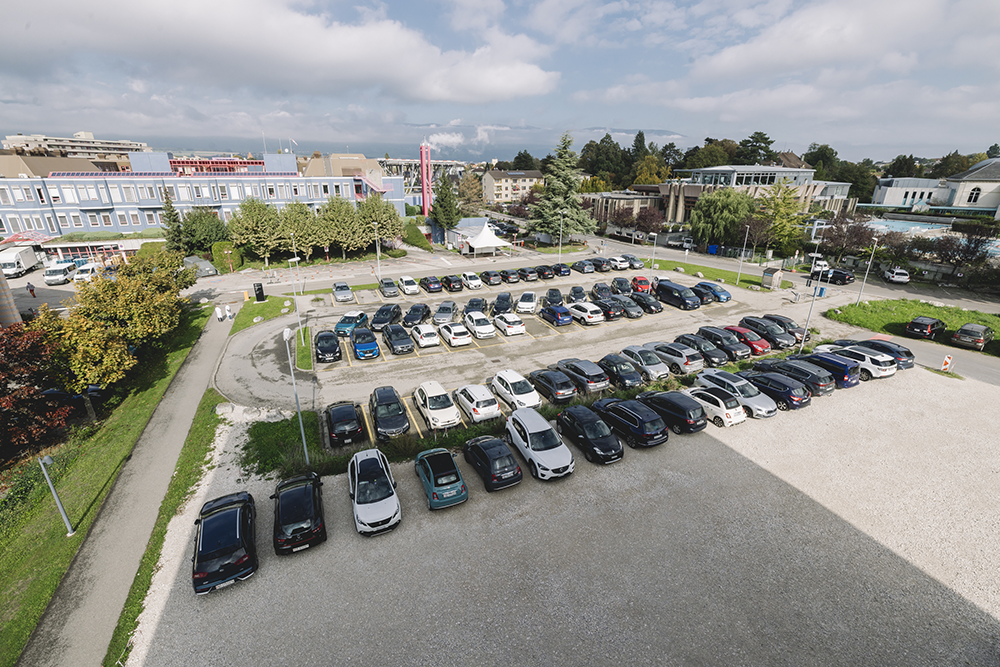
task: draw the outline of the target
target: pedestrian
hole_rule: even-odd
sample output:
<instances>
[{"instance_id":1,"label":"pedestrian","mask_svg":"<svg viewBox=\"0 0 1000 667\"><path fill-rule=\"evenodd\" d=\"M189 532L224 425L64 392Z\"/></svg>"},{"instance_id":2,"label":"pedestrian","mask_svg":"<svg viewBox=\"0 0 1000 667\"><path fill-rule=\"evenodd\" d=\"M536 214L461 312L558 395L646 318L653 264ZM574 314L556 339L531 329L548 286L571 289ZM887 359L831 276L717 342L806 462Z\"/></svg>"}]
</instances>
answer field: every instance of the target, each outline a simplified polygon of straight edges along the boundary
<instances>
[{"instance_id":1,"label":"pedestrian","mask_svg":"<svg viewBox=\"0 0 1000 667\"><path fill-rule=\"evenodd\" d=\"M225 312L227 319L232 320L233 318L233 313L230 305L228 303L225 308Z\"/></svg>"},{"instance_id":2,"label":"pedestrian","mask_svg":"<svg viewBox=\"0 0 1000 667\"><path fill-rule=\"evenodd\" d=\"M217 306L216 305L215 312L215 313L219 322L225 321L224 320L224 316L221 307Z\"/></svg>"},{"instance_id":3,"label":"pedestrian","mask_svg":"<svg viewBox=\"0 0 1000 667\"><path fill-rule=\"evenodd\" d=\"M26 288L33 298L36 298L35 291L35 287L32 283L28 282Z\"/></svg>"}]
</instances>

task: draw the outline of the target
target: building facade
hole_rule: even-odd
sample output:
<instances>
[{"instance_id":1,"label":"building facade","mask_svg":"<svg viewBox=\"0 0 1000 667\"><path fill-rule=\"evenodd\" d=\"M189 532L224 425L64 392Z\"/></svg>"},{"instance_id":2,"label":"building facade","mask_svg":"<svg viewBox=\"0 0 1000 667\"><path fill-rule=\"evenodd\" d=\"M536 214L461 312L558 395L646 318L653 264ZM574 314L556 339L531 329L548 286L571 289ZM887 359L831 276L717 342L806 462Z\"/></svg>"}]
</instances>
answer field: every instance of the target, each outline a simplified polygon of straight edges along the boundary
<instances>
[{"instance_id":1,"label":"building facade","mask_svg":"<svg viewBox=\"0 0 1000 667\"><path fill-rule=\"evenodd\" d=\"M1000 158L992 158L980 162L965 171L943 179L901 178L880 178L873 194L872 208L903 208L915 211L988 215L1000 221Z\"/></svg>"},{"instance_id":2,"label":"building facade","mask_svg":"<svg viewBox=\"0 0 1000 667\"><path fill-rule=\"evenodd\" d=\"M482 180L484 203L513 203L519 201L528 194L534 185L539 184L544 185L544 178L542 172L537 170L513 171L489 170L484 175Z\"/></svg>"},{"instance_id":3,"label":"building facade","mask_svg":"<svg viewBox=\"0 0 1000 667\"><path fill-rule=\"evenodd\" d=\"M96 140L90 131L75 132L72 138L60 137L52 137L40 134L20 135L7 135L2 143L4 149L10 150L21 149L26 152L48 152L66 157L94 158L109 155L125 155L132 152L148 152L152 149L145 143L126 140Z\"/></svg>"}]
</instances>

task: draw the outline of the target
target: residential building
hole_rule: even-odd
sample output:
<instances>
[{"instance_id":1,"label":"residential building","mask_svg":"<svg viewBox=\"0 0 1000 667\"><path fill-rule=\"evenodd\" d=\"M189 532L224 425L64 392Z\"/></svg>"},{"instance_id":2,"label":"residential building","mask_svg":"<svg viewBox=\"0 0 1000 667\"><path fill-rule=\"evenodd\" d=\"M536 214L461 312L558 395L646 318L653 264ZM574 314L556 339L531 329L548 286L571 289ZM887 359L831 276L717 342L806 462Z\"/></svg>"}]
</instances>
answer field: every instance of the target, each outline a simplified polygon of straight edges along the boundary
<instances>
[{"instance_id":1,"label":"residential building","mask_svg":"<svg viewBox=\"0 0 1000 667\"><path fill-rule=\"evenodd\" d=\"M899 178L879 178L873 194L872 204L877 206L910 208L917 206L943 205L950 201L951 193L946 179L915 178L911 177Z\"/></svg>"},{"instance_id":2,"label":"residential building","mask_svg":"<svg viewBox=\"0 0 1000 667\"><path fill-rule=\"evenodd\" d=\"M513 171L489 170L484 175L482 181L484 202L489 203L514 203L519 201L528 194L534 185L539 184L544 185L544 178L542 172L537 170Z\"/></svg>"},{"instance_id":3,"label":"residential building","mask_svg":"<svg viewBox=\"0 0 1000 667\"><path fill-rule=\"evenodd\" d=\"M20 134L6 136L2 143L4 149L11 150L21 149L25 152L34 153L47 153L67 157L96 158L100 156L122 156L132 152L148 152L152 150L146 143L123 140L96 140L90 131L75 132L72 138L50 136L39 134L24 135Z\"/></svg>"},{"instance_id":4,"label":"residential building","mask_svg":"<svg viewBox=\"0 0 1000 667\"><path fill-rule=\"evenodd\" d=\"M905 208L920 212L965 213L991 216L1000 221L1000 158L992 158L980 162L963 172L941 179L903 178L885 178L879 179L874 192L871 208Z\"/></svg>"}]
</instances>

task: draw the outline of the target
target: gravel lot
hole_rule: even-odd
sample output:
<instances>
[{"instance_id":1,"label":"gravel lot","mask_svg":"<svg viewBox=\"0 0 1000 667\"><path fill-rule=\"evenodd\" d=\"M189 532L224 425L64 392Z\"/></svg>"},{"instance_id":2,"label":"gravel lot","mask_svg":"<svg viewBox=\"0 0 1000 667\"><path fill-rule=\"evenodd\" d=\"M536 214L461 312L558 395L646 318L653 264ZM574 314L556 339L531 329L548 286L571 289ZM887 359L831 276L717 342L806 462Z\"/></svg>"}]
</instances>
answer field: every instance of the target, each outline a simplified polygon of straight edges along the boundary
<instances>
[{"instance_id":1,"label":"gravel lot","mask_svg":"<svg viewBox=\"0 0 1000 667\"><path fill-rule=\"evenodd\" d=\"M129 665L366 664L442 665L585 664L909 665L996 664L1000 658L996 489L999 464L992 418L969 407L1000 404L1000 387L913 370L818 399L807 409L723 430L714 427L694 436L672 436L667 444L649 451L628 451L623 462L607 467L592 466L579 457L575 475L549 484L532 480L490 495L462 460L471 501L433 515L426 510L410 463L395 467L404 516L400 529L369 540L354 533L344 476L325 479L328 543L280 560L270 548L272 481L243 478L230 460L246 429L238 423L221 435L216 466L180 517L172 522ZM193 520L204 499L247 487L258 499L260 570L252 579L202 598L194 596L189 579Z\"/></svg>"}]
</instances>

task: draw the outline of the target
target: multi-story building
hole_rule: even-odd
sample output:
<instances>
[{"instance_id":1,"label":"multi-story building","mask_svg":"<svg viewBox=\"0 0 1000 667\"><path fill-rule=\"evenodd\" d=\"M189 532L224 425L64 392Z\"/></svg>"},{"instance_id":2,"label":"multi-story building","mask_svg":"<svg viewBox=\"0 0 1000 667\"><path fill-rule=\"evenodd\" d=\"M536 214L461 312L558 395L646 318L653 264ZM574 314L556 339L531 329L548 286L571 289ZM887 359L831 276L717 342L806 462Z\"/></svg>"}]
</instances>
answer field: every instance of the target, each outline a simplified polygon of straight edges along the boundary
<instances>
[{"instance_id":1,"label":"multi-story building","mask_svg":"<svg viewBox=\"0 0 1000 667\"><path fill-rule=\"evenodd\" d=\"M537 184L544 185L544 178L542 172L537 170L513 171L489 170L484 175L482 180L483 194L485 203L508 203L517 202L527 195L533 186Z\"/></svg>"},{"instance_id":2,"label":"multi-story building","mask_svg":"<svg viewBox=\"0 0 1000 667\"><path fill-rule=\"evenodd\" d=\"M95 158L99 156L118 155L125 155L132 152L148 152L152 149L145 143L126 140L96 140L91 132L82 131L74 133L73 138L55 137L39 134L24 135L20 134L6 136L2 143L4 149L11 150L22 149L26 152L50 153L66 157Z\"/></svg>"},{"instance_id":3,"label":"multi-story building","mask_svg":"<svg viewBox=\"0 0 1000 667\"><path fill-rule=\"evenodd\" d=\"M927 212L986 214L1000 220L1000 158L992 158L980 162L963 172L941 179L887 177L878 180L873 196L871 208L902 208Z\"/></svg>"}]
</instances>

